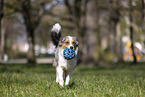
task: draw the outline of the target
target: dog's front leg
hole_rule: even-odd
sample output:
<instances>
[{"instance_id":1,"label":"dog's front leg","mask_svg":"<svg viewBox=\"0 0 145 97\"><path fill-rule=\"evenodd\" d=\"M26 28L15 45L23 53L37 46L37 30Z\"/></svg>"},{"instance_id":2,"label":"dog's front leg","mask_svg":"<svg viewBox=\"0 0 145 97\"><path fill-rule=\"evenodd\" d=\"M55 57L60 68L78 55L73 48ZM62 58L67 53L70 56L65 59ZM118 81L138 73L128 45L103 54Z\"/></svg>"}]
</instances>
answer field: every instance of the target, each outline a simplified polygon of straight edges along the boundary
<instances>
[{"instance_id":1,"label":"dog's front leg","mask_svg":"<svg viewBox=\"0 0 145 97\"><path fill-rule=\"evenodd\" d=\"M66 77L65 87L66 86L69 84L70 79L70 75L69 73Z\"/></svg>"},{"instance_id":2,"label":"dog's front leg","mask_svg":"<svg viewBox=\"0 0 145 97\"><path fill-rule=\"evenodd\" d=\"M69 82L71 77L73 73L73 69L71 72L67 72L66 80L65 85L65 86L69 85Z\"/></svg>"},{"instance_id":3,"label":"dog's front leg","mask_svg":"<svg viewBox=\"0 0 145 97\"><path fill-rule=\"evenodd\" d=\"M63 72L64 72L63 69L64 68L58 67L57 67L56 71L57 69L57 74L59 75L57 75L59 79L59 82L60 86L64 87Z\"/></svg>"}]
</instances>

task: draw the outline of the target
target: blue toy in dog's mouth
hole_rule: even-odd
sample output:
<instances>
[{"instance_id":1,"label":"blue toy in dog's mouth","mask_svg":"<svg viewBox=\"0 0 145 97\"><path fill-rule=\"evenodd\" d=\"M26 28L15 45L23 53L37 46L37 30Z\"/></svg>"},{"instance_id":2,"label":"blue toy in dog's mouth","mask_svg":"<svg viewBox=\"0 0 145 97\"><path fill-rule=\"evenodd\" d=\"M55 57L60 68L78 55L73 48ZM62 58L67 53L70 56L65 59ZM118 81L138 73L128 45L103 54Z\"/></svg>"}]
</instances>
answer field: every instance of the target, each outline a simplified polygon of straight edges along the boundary
<instances>
[{"instance_id":1,"label":"blue toy in dog's mouth","mask_svg":"<svg viewBox=\"0 0 145 97\"><path fill-rule=\"evenodd\" d=\"M65 48L63 52L63 57L64 55L65 59L70 60L75 57L75 50L73 50L69 48Z\"/></svg>"}]
</instances>

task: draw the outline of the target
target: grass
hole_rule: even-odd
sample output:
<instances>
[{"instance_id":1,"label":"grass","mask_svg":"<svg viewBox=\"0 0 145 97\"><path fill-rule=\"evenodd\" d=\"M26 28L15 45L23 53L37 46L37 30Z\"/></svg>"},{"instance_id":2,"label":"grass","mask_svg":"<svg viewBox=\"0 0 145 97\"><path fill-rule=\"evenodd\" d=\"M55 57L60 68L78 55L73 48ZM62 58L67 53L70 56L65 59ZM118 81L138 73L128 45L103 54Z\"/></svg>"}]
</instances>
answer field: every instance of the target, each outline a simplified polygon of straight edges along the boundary
<instances>
[{"instance_id":1,"label":"grass","mask_svg":"<svg viewBox=\"0 0 145 97\"><path fill-rule=\"evenodd\" d=\"M40 64L34 67L28 67L24 64L10 64L6 65L0 65L0 97L52 97L75 97L73 96L82 97L133 97L144 97L145 95L145 65L141 64L139 64L131 66L127 65L128 66L120 66L112 68L94 67L83 67L77 66L70 82L70 85L64 88L62 88L57 84L55 82L55 68L50 65L44 64Z\"/></svg>"}]
</instances>

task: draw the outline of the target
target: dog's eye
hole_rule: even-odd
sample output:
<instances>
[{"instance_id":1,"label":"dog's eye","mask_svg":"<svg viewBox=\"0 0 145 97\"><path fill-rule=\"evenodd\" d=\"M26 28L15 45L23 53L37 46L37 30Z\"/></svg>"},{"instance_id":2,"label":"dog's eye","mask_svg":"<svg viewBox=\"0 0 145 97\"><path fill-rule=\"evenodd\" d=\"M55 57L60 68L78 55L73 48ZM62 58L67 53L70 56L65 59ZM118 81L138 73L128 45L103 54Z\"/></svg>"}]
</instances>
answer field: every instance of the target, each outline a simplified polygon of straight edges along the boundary
<instances>
[{"instance_id":1,"label":"dog's eye","mask_svg":"<svg viewBox=\"0 0 145 97\"><path fill-rule=\"evenodd\" d=\"M73 44L76 44L74 41Z\"/></svg>"},{"instance_id":2,"label":"dog's eye","mask_svg":"<svg viewBox=\"0 0 145 97\"><path fill-rule=\"evenodd\" d=\"M66 42L66 44L69 44L69 42Z\"/></svg>"}]
</instances>

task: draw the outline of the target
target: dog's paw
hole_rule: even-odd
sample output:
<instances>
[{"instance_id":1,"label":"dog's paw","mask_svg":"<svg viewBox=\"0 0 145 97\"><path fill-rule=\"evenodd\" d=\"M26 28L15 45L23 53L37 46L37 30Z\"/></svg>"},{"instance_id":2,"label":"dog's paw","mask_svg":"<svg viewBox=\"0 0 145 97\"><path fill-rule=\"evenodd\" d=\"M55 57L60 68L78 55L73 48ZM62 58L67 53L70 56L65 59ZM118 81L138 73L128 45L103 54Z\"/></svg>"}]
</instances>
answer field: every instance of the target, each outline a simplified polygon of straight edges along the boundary
<instances>
[{"instance_id":1,"label":"dog's paw","mask_svg":"<svg viewBox=\"0 0 145 97\"><path fill-rule=\"evenodd\" d=\"M59 80L59 85L62 87L64 87L64 81L62 79L60 82Z\"/></svg>"},{"instance_id":2,"label":"dog's paw","mask_svg":"<svg viewBox=\"0 0 145 97\"><path fill-rule=\"evenodd\" d=\"M66 86L68 86L70 84L66 82L65 85Z\"/></svg>"},{"instance_id":3,"label":"dog's paw","mask_svg":"<svg viewBox=\"0 0 145 97\"><path fill-rule=\"evenodd\" d=\"M57 78L56 81L57 85L59 82L59 80Z\"/></svg>"}]
</instances>

